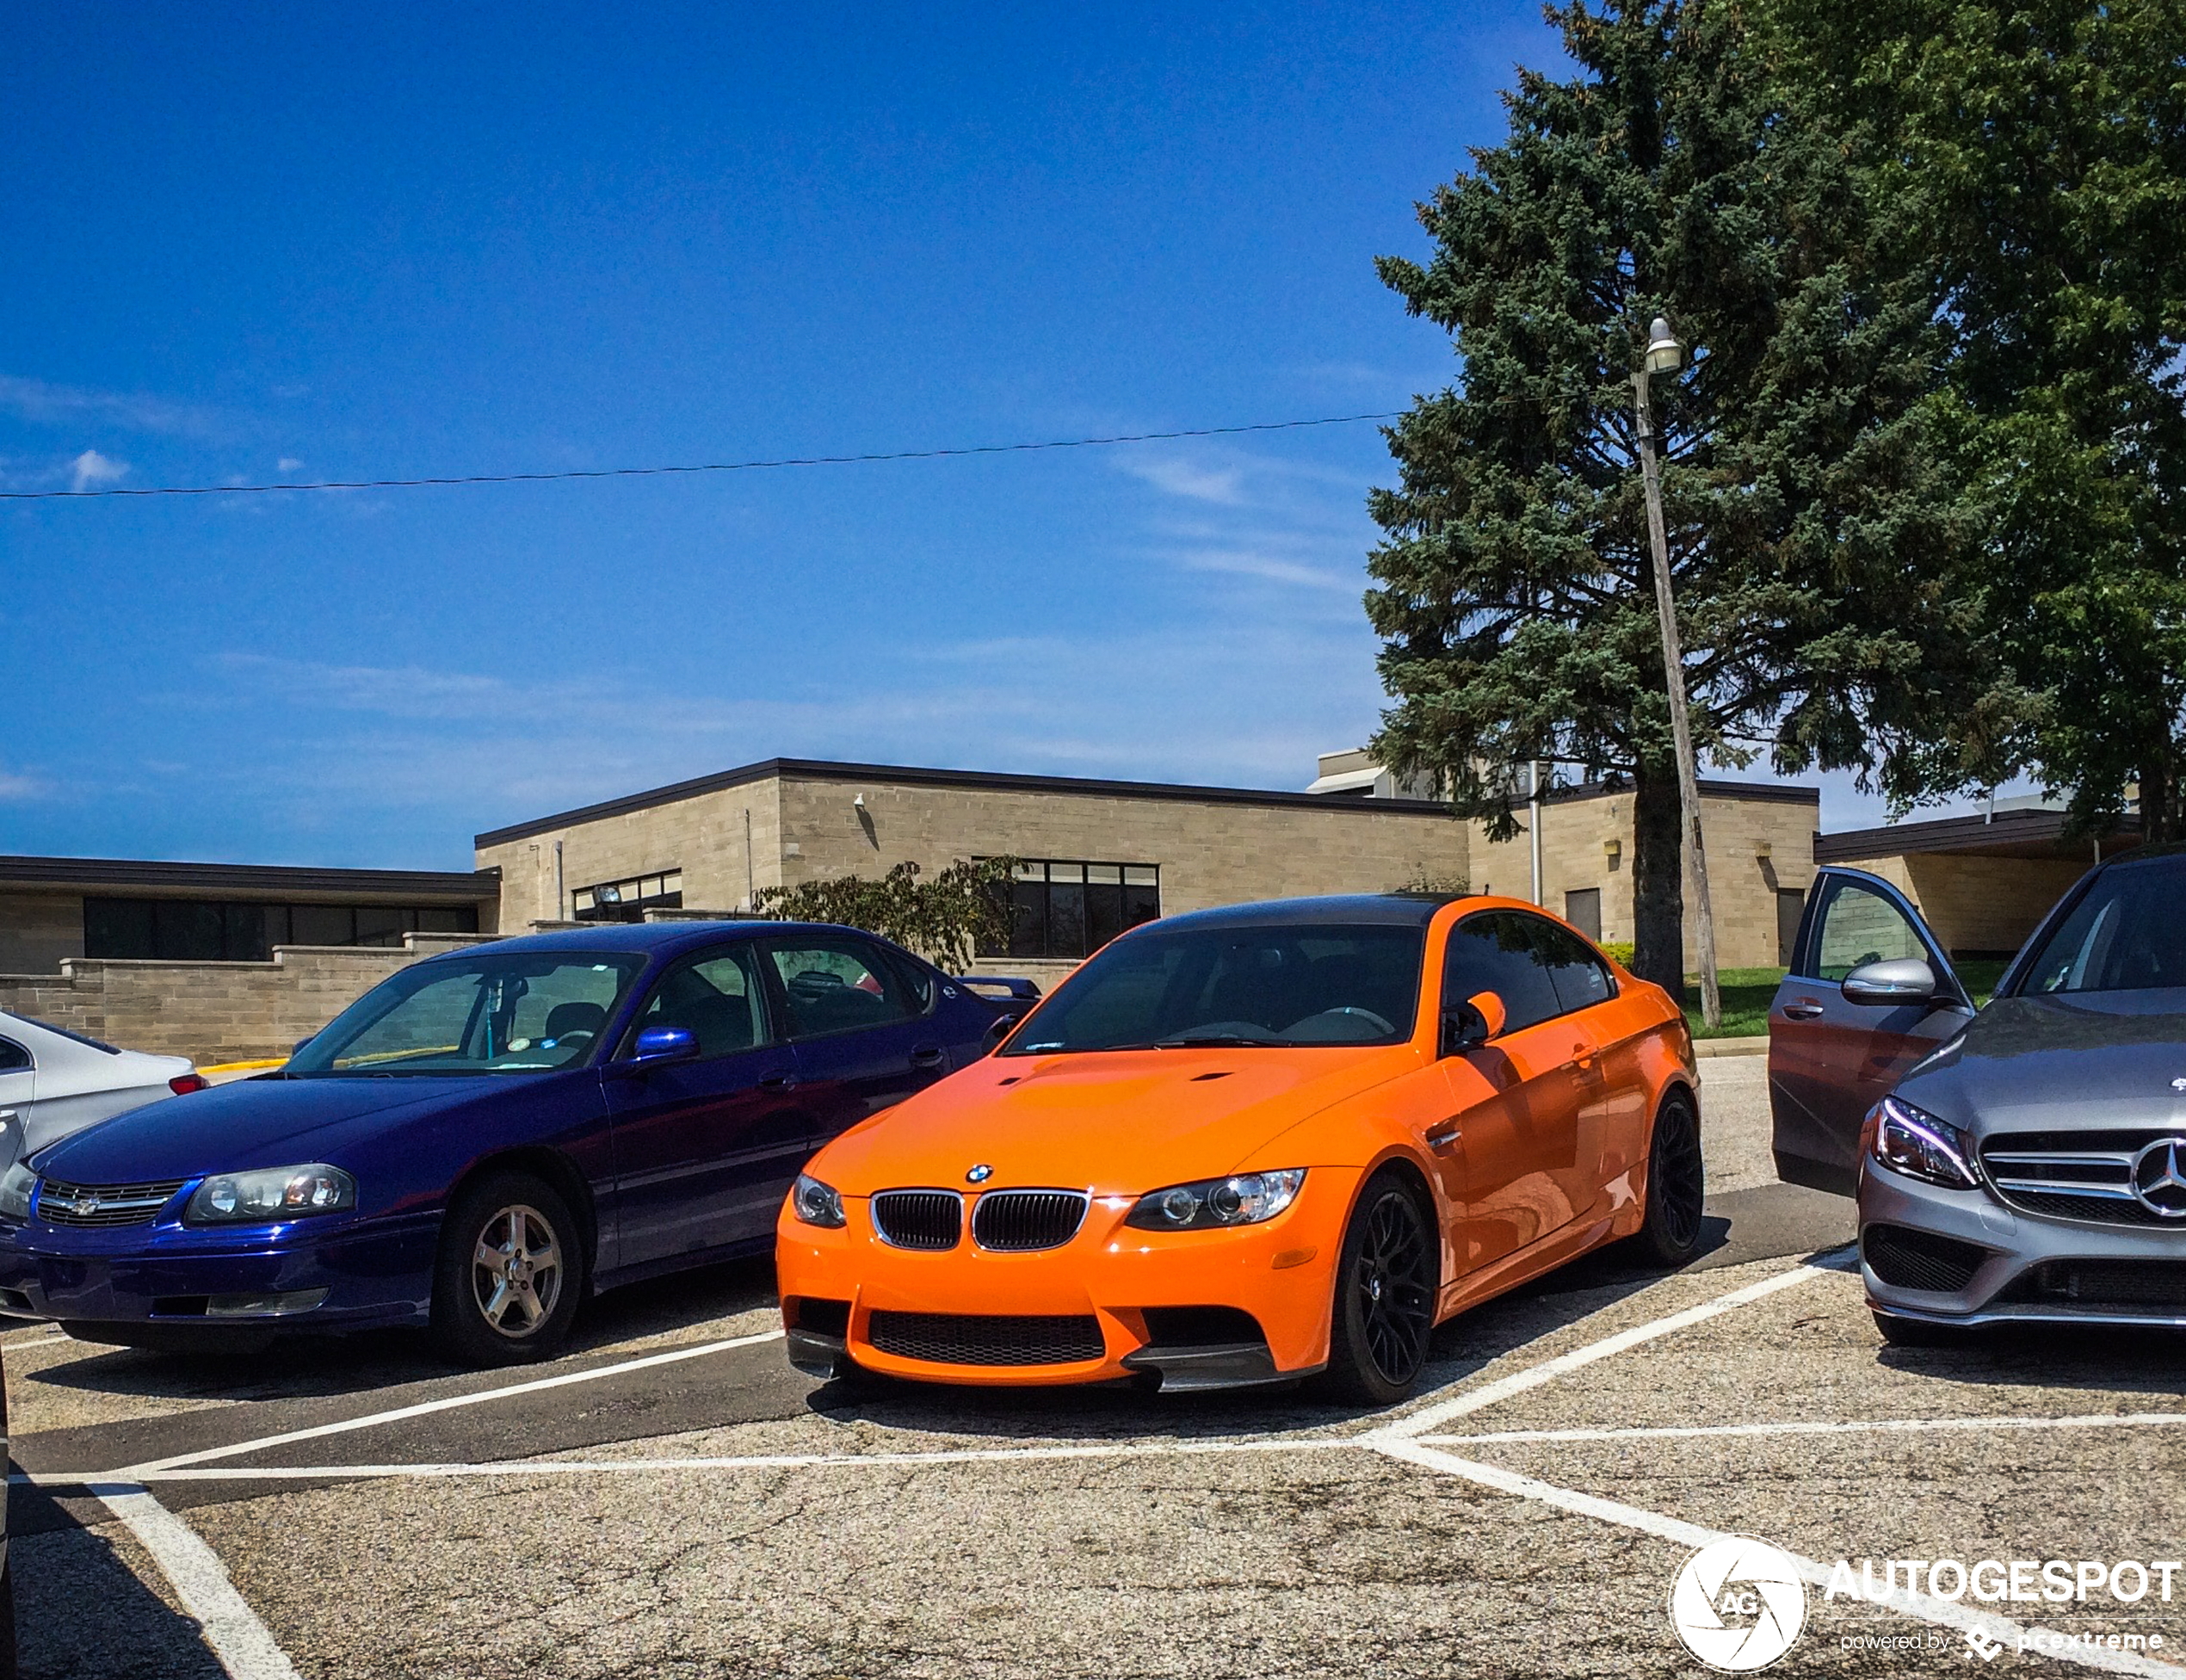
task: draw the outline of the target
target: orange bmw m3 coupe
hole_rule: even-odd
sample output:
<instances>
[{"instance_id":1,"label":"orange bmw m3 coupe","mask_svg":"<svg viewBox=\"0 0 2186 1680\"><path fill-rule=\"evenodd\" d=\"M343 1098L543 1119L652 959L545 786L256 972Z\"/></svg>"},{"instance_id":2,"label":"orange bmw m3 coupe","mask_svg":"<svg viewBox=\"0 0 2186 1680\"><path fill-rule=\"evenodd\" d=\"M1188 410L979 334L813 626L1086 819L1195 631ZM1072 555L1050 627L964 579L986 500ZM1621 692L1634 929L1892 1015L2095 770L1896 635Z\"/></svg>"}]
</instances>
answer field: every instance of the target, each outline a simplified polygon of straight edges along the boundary
<instances>
[{"instance_id":1,"label":"orange bmw m3 coupe","mask_svg":"<svg viewBox=\"0 0 2186 1680\"><path fill-rule=\"evenodd\" d=\"M989 1056L836 1138L806 1164L778 1223L778 1279L791 1361L815 1376L868 1372L966 1384L1081 1383L1130 1380L1176 1390L1256 1386L1317 1375L1343 1397L1385 1405L1411 1390L1436 1323L1613 1239L1631 1236L1665 1266L1690 1258L1701 1236L1702 1175L1696 1082L1684 1017L1663 990L1626 972L1565 923L1516 899L1388 895L1289 900L1174 916L1119 936L1075 972Z\"/></svg>"}]
</instances>

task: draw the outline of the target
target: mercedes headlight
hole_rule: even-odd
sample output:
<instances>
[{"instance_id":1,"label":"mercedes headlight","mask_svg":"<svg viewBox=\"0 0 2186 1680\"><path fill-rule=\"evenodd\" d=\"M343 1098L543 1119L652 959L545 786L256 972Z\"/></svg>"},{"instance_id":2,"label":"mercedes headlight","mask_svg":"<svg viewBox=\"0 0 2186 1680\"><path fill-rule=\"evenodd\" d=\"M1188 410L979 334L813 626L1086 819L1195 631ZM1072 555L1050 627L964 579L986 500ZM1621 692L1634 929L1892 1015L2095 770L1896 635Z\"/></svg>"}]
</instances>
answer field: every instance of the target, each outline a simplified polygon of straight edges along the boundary
<instances>
[{"instance_id":1,"label":"mercedes headlight","mask_svg":"<svg viewBox=\"0 0 2186 1680\"><path fill-rule=\"evenodd\" d=\"M192 1225L274 1222L355 1208L357 1195L354 1179L343 1170L323 1164L306 1164L208 1176L184 1207L183 1223Z\"/></svg>"},{"instance_id":2,"label":"mercedes headlight","mask_svg":"<svg viewBox=\"0 0 2186 1680\"><path fill-rule=\"evenodd\" d=\"M1877 1164L1909 1177L1954 1189L1978 1189L1979 1178L1970 1164L1973 1155L1972 1140L1964 1131L1893 1096L1885 1097L1876 1109L1876 1125L1869 1153Z\"/></svg>"},{"instance_id":3,"label":"mercedes headlight","mask_svg":"<svg viewBox=\"0 0 2186 1680\"><path fill-rule=\"evenodd\" d=\"M803 1223L825 1227L843 1227L847 1221L840 1195L833 1187L807 1175L799 1174L791 1191L791 1206L797 1219Z\"/></svg>"},{"instance_id":4,"label":"mercedes headlight","mask_svg":"<svg viewBox=\"0 0 2186 1680\"><path fill-rule=\"evenodd\" d=\"M1287 1169L1241 1174L1172 1186L1142 1195L1125 1220L1126 1225L1139 1228L1170 1231L1229 1227L1264 1222L1281 1214L1295 1200L1306 1176L1306 1169Z\"/></svg>"},{"instance_id":5,"label":"mercedes headlight","mask_svg":"<svg viewBox=\"0 0 2186 1680\"><path fill-rule=\"evenodd\" d=\"M37 1183L37 1175L21 1161L16 1161L0 1177L0 1217L17 1222L26 1222L29 1220L31 1197Z\"/></svg>"}]
</instances>

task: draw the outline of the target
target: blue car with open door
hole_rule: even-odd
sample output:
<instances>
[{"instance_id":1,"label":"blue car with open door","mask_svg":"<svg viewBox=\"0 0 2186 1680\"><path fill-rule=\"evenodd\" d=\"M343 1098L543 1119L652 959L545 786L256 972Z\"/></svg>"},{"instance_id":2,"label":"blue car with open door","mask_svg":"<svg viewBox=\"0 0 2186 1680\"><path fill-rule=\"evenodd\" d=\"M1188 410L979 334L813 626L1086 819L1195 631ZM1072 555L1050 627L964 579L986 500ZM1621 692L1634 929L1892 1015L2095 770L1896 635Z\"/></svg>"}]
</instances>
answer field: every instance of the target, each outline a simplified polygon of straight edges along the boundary
<instances>
[{"instance_id":1,"label":"blue car with open door","mask_svg":"<svg viewBox=\"0 0 2186 1680\"><path fill-rule=\"evenodd\" d=\"M780 1201L810 1154L839 1132L985 1053L1000 1016L995 1005L913 954L859 930L806 923L717 923L607 926L491 942L404 967L350 1006L274 1072L108 1120L16 1164L0 1180L0 1314L59 1321L83 1339L148 1346L207 1345L280 1331L429 1324L447 1352L470 1363L503 1364L546 1356L561 1343L584 1296L650 1275L769 1248Z\"/></svg>"}]
</instances>

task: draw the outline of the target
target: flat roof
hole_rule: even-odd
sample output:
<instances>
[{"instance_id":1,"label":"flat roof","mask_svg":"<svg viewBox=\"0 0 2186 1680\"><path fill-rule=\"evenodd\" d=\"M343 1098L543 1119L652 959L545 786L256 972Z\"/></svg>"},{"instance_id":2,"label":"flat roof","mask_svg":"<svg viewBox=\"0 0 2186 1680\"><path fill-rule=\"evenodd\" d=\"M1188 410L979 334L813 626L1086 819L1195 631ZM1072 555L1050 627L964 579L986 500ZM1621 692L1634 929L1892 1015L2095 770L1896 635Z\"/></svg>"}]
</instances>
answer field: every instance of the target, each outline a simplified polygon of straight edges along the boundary
<instances>
[{"instance_id":1,"label":"flat roof","mask_svg":"<svg viewBox=\"0 0 2186 1680\"><path fill-rule=\"evenodd\" d=\"M961 790L1032 793L1341 812L1364 812L1452 819L1453 813L1446 801L1395 798L1365 798L1288 791L783 758L774 758L485 831L474 836L474 845L481 848L638 812L770 779L894 783ZM1720 798L1819 804L1819 789L1786 784L1702 780L1701 793ZM1627 786L1589 784L1551 793L1547 802L1604 797L1631 791Z\"/></svg>"},{"instance_id":2,"label":"flat roof","mask_svg":"<svg viewBox=\"0 0 2186 1680\"><path fill-rule=\"evenodd\" d=\"M1892 855L1944 853L1966 855L2051 858L2092 862L2096 842L2091 836L2066 838L2066 814L2061 812L2020 809L1911 823L1904 823L1816 835L1814 851L1816 863L1846 862ZM2101 842L2105 855L2139 845L2141 828L2136 818L2114 826Z\"/></svg>"},{"instance_id":3,"label":"flat roof","mask_svg":"<svg viewBox=\"0 0 2186 1680\"><path fill-rule=\"evenodd\" d=\"M471 904L498 898L498 870L451 872L322 868L0 855L0 888L99 890L150 896L278 898Z\"/></svg>"},{"instance_id":4,"label":"flat roof","mask_svg":"<svg viewBox=\"0 0 2186 1680\"><path fill-rule=\"evenodd\" d=\"M953 789L1129 798L1342 812L1362 810L1450 819L1452 812L1444 801L1393 799L1349 800L1296 792L781 758L775 758L479 833L473 843L481 848L584 823L634 812L768 779L894 783Z\"/></svg>"}]
</instances>

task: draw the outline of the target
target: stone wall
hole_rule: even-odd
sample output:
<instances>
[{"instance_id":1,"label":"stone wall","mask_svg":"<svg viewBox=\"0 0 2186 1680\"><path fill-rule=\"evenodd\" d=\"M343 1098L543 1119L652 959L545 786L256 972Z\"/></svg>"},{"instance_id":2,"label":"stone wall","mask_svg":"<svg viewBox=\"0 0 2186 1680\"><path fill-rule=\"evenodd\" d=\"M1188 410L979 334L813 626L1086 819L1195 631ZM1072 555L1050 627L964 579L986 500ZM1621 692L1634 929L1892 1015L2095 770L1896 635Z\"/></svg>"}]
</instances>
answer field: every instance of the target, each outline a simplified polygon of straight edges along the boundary
<instances>
[{"instance_id":1,"label":"stone wall","mask_svg":"<svg viewBox=\"0 0 2186 1680\"><path fill-rule=\"evenodd\" d=\"M1702 809L1720 966L1728 969L1778 965L1779 892L1804 893L1813 880L1813 837L1819 812L1818 797L1743 796L1703 792ZM1632 794L1623 790L1548 801L1542 812L1542 904L1559 915L1569 913L1568 894L1590 890L1600 892L1601 938L1610 942L1633 939ZM1521 833L1508 843L1491 843L1476 831L1472 841L1473 887L1521 898L1532 895L1532 870L1527 810L1520 808ZM1689 902L1684 932L1687 966L1697 967L1697 927Z\"/></svg>"},{"instance_id":2,"label":"stone wall","mask_svg":"<svg viewBox=\"0 0 2186 1680\"><path fill-rule=\"evenodd\" d=\"M1877 874L1898 886L1922 914L1947 952L1951 954L2014 953L2056 902L2091 866L2090 860L1985 856L1933 853L1912 853L1863 860L1846 860L1846 865Z\"/></svg>"},{"instance_id":3,"label":"stone wall","mask_svg":"<svg viewBox=\"0 0 2186 1680\"><path fill-rule=\"evenodd\" d=\"M188 1056L200 1065L286 1055L296 1041L311 1035L377 982L420 958L481 942L478 936L412 934L401 948L279 947L267 963L181 962L66 958L57 974L0 975L0 1010L41 1019L129 1049Z\"/></svg>"},{"instance_id":4,"label":"stone wall","mask_svg":"<svg viewBox=\"0 0 2186 1680\"><path fill-rule=\"evenodd\" d=\"M1467 871L1467 827L1445 814L1349 800L1264 803L1066 790L958 787L800 776L761 781L479 849L478 865L503 869L503 927L551 919L553 844L562 842L565 889L680 867L687 906L743 909L753 890L848 874L874 875L908 858L930 874L962 857L999 855L1158 865L1164 913L1275 897L1390 890L1423 874L1462 878ZM982 959L981 967L1051 982L1072 965ZM745 851L745 812L750 812L751 847Z\"/></svg>"},{"instance_id":5,"label":"stone wall","mask_svg":"<svg viewBox=\"0 0 2186 1680\"><path fill-rule=\"evenodd\" d=\"M83 910L82 895L77 893L0 892L0 974L56 973L63 959L80 955L83 949Z\"/></svg>"}]
</instances>

